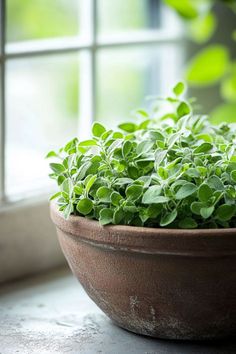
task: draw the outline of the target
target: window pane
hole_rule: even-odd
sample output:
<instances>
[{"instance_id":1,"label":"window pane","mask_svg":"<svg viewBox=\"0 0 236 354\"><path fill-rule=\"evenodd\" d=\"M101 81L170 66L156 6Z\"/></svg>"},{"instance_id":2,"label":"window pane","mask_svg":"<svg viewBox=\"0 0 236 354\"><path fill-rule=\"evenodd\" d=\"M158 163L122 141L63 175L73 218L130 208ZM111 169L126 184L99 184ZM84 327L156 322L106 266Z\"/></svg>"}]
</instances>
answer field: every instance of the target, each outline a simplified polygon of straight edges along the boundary
<instances>
[{"instance_id":1,"label":"window pane","mask_svg":"<svg viewBox=\"0 0 236 354\"><path fill-rule=\"evenodd\" d=\"M73 36L81 33L81 27L82 14L84 1L80 0L55 0L51 1L47 0L11 0L7 2L7 39L9 42L48 38L58 37Z\"/></svg>"},{"instance_id":2,"label":"window pane","mask_svg":"<svg viewBox=\"0 0 236 354\"><path fill-rule=\"evenodd\" d=\"M145 108L151 103L145 99L146 96L167 93L171 85L181 78L181 71L183 50L180 46L174 45L163 45L158 48L152 47L114 49L104 50L99 53L98 60L98 75L97 79L98 91L98 110L97 119L103 122L109 127L111 127L118 123L127 119L132 119L131 111L137 108Z\"/></svg>"},{"instance_id":3,"label":"window pane","mask_svg":"<svg viewBox=\"0 0 236 354\"><path fill-rule=\"evenodd\" d=\"M163 4L161 0L98 0L98 21L99 33L102 35L107 35L120 33L129 31L146 30L162 28L168 27L168 30L173 27L173 23L176 19L172 12L165 6Z\"/></svg>"},{"instance_id":4,"label":"window pane","mask_svg":"<svg viewBox=\"0 0 236 354\"><path fill-rule=\"evenodd\" d=\"M7 63L7 86L6 119L7 123L6 178L6 183L7 195L13 196L33 190L42 189L43 186L48 185L48 161L43 158L49 150L59 147L70 139L77 135L79 103L79 73L80 62L77 54L70 54L68 55L12 60Z\"/></svg>"}]
</instances>

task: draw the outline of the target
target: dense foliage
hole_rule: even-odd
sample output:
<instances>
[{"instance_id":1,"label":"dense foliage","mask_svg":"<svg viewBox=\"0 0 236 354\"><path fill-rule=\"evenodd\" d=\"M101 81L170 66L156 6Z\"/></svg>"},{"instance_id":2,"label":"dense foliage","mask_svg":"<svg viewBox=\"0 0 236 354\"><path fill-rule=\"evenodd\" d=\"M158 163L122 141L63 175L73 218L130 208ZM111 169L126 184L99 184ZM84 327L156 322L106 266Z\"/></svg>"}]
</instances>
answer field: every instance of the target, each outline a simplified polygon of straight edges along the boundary
<instances>
[{"instance_id":1,"label":"dense foliage","mask_svg":"<svg viewBox=\"0 0 236 354\"><path fill-rule=\"evenodd\" d=\"M76 138L71 141L57 153L52 151L46 156L55 158L59 161L49 164L53 172L50 176L57 181L60 191L53 195L51 199L56 198L59 208L67 219L70 214L80 215L99 220L102 225L109 224L121 224L152 227L199 228L236 227L236 169L235 126L224 124L217 126L211 125L206 116L193 115L191 105L181 98L184 88L183 83L179 83L174 87L172 96L165 99L157 98L151 113L141 110L136 112L136 123L128 122L119 125L119 130L107 130L98 122L94 123L92 130L92 140L80 141Z\"/></svg>"}]
</instances>

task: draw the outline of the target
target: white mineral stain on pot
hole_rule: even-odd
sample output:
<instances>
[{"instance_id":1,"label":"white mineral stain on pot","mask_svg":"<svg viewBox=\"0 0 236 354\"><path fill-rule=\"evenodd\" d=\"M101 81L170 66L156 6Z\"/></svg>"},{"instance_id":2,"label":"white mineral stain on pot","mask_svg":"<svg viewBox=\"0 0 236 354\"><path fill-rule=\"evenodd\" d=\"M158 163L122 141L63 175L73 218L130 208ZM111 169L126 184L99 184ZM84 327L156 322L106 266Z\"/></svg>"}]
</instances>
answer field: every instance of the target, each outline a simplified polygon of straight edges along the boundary
<instances>
[{"instance_id":1,"label":"white mineral stain on pot","mask_svg":"<svg viewBox=\"0 0 236 354\"><path fill-rule=\"evenodd\" d=\"M154 308L152 307L154 306L150 306L150 313L152 316L152 320L155 321L156 321L156 313Z\"/></svg>"},{"instance_id":2,"label":"white mineral stain on pot","mask_svg":"<svg viewBox=\"0 0 236 354\"><path fill-rule=\"evenodd\" d=\"M139 301L137 296L135 295L136 296L131 296L129 297L131 310L134 311L135 311L135 307L139 304L140 301Z\"/></svg>"}]
</instances>

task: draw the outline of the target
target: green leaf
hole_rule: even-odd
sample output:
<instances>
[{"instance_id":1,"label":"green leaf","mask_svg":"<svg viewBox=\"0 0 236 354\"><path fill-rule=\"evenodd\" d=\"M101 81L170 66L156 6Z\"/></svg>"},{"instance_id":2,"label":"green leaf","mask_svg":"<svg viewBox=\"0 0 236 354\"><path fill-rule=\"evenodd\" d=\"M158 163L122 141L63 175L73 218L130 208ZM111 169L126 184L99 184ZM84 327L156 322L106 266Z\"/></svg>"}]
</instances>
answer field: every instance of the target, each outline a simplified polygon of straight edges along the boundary
<instances>
[{"instance_id":1,"label":"green leaf","mask_svg":"<svg viewBox=\"0 0 236 354\"><path fill-rule=\"evenodd\" d=\"M204 134L204 133L202 134L198 134L196 137L197 139L206 141L207 142L212 143L213 141L212 136L208 134Z\"/></svg>"},{"instance_id":2,"label":"green leaf","mask_svg":"<svg viewBox=\"0 0 236 354\"><path fill-rule=\"evenodd\" d=\"M46 156L45 158L58 157L58 154L54 151L50 151Z\"/></svg>"},{"instance_id":3,"label":"green leaf","mask_svg":"<svg viewBox=\"0 0 236 354\"><path fill-rule=\"evenodd\" d=\"M57 182L59 186L64 182L65 178L63 175L59 175L57 179Z\"/></svg>"},{"instance_id":4,"label":"green leaf","mask_svg":"<svg viewBox=\"0 0 236 354\"><path fill-rule=\"evenodd\" d=\"M119 192L114 191L114 193L113 191L110 197L111 201L111 203L115 206L119 206L120 202L123 198L122 197Z\"/></svg>"},{"instance_id":5,"label":"green leaf","mask_svg":"<svg viewBox=\"0 0 236 354\"><path fill-rule=\"evenodd\" d=\"M82 180L85 176L88 170L91 165L91 162L85 162L85 163L81 165L76 174L76 179L78 180Z\"/></svg>"},{"instance_id":6,"label":"green leaf","mask_svg":"<svg viewBox=\"0 0 236 354\"><path fill-rule=\"evenodd\" d=\"M193 214L200 215L201 215L201 211L200 213L202 207L203 207L204 204L200 202L193 202L190 207L191 210Z\"/></svg>"},{"instance_id":7,"label":"green leaf","mask_svg":"<svg viewBox=\"0 0 236 354\"><path fill-rule=\"evenodd\" d=\"M133 123L129 122L130 123L126 122L128 123L123 123L117 126L122 130L130 133L131 133L136 131L137 127L137 125Z\"/></svg>"},{"instance_id":8,"label":"green leaf","mask_svg":"<svg viewBox=\"0 0 236 354\"><path fill-rule=\"evenodd\" d=\"M175 143L181 138L182 132L179 132L175 133L169 136L167 144L168 146L169 151Z\"/></svg>"},{"instance_id":9,"label":"green leaf","mask_svg":"<svg viewBox=\"0 0 236 354\"><path fill-rule=\"evenodd\" d=\"M100 202L110 203L111 202L111 198L112 190L110 188L103 186L101 187L100 187L97 191L96 195Z\"/></svg>"},{"instance_id":10,"label":"green leaf","mask_svg":"<svg viewBox=\"0 0 236 354\"><path fill-rule=\"evenodd\" d=\"M91 177L87 180L85 185L86 187L85 189L88 194L91 188L95 182L97 178L97 175L91 175Z\"/></svg>"},{"instance_id":11,"label":"green leaf","mask_svg":"<svg viewBox=\"0 0 236 354\"><path fill-rule=\"evenodd\" d=\"M81 213L82 215L86 215L88 214L92 211L93 207L93 203L90 199L86 198L84 198L80 200L79 201L76 207L76 208L80 214Z\"/></svg>"},{"instance_id":12,"label":"green leaf","mask_svg":"<svg viewBox=\"0 0 236 354\"><path fill-rule=\"evenodd\" d=\"M63 211L63 214L66 220L67 220L72 213L73 213L74 209L73 204L71 203L69 203L65 208Z\"/></svg>"},{"instance_id":13,"label":"green leaf","mask_svg":"<svg viewBox=\"0 0 236 354\"><path fill-rule=\"evenodd\" d=\"M209 206L211 207L203 207L200 209L200 213L203 218L206 219L210 217L214 211L215 207L214 209L214 206Z\"/></svg>"},{"instance_id":14,"label":"green leaf","mask_svg":"<svg viewBox=\"0 0 236 354\"><path fill-rule=\"evenodd\" d=\"M113 131L111 130L107 130L109 131L104 131L100 137L100 139L102 139L104 141L109 140L111 138L112 134Z\"/></svg>"},{"instance_id":15,"label":"green leaf","mask_svg":"<svg viewBox=\"0 0 236 354\"><path fill-rule=\"evenodd\" d=\"M93 136L98 137L100 137L105 131L106 133L106 131L105 127L101 124L97 122L96 122L93 124L92 131Z\"/></svg>"},{"instance_id":16,"label":"green leaf","mask_svg":"<svg viewBox=\"0 0 236 354\"><path fill-rule=\"evenodd\" d=\"M115 210L113 217L113 223L116 224L120 224L125 218L125 214L123 210L122 209L119 209Z\"/></svg>"},{"instance_id":17,"label":"green leaf","mask_svg":"<svg viewBox=\"0 0 236 354\"><path fill-rule=\"evenodd\" d=\"M215 175L213 175L208 178L207 183L210 187L216 190L223 191L224 189L224 185L219 177Z\"/></svg>"},{"instance_id":18,"label":"green leaf","mask_svg":"<svg viewBox=\"0 0 236 354\"><path fill-rule=\"evenodd\" d=\"M145 140L143 141L137 145L136 150L137 155L143 155L147 153L151 150L153 146L153 142Z\"/></svg>"},{"instance_id":19,"label":"green leaf","mask_svg":"<svg viewBox=\"0 0 236 354\"><path fill-rule=\"evenodd\" d=\"M85 147L96 146L97 144L98 143L94 140L90 139L91 140L85 140L79 143L79 146Z\"/></svg>"},{"instance_id":20,"label":"green leaf","mask_svg":"<svg viewBox=\"0 0 236 354\"><path fill-rule=\"evenodd\" d=\"M159 203L160 198L159 197L161 193L162 189L162 187L158 185L152 185L154 186L150 186L144 194L142 199L142 203L145 204L150 204Z\"/></svg>"},{"instance_id":21,"label":"green leaf","mask_svg":"<svg viewBox=\"0 0 236 354\"><path fill-rule=\"evenodd\" d=\"M151 123L151 119L147 119L143 121L138 125L137 130L146 130L150 123Z\"/></svg>"},{"instance_id":22,"label":"green leaf","mask_svg":"<svg viewBox=\"0 0 236 354\"><path fill-rule=\"evenodd\" d=\"M125 178L118 178L115 180L115 184L120 185L125 185L133 183L134 181L133 179L124 177Z\"/></svg>"},{"instance_id":23,"label":"green leaf","mask_svg":"<svg viewBox=\"0 0 236 354\"><path fill-rule=\"evenodd\" d=\"M145 118L148 118L149 117L149 113L145 110L144 109L140 109L135 112Z\"/></svg>"},{"instance_id":24,"label":"green leaf","mask_svg":"<svg viewBox=\"0 0 236 354\"><path fill-rule=\"evenodd\" d=\"M126 196L129 200L134 201L138 200L141 196L143 192L143 187L141 185L137 185L133 184L133 185L127 187L126 190Z\"/></svg>"},{"instance_id":25,"label":"green leaf","mask_svg":"<svg viewBox=\"0 0 236 354\"><path fill-rule=\"evenodd\" d=\"M190 107L186 102L182 101L179 105L177 109L177 113L179 118L180 118L190 113L191 111Z\"/></svg>"},{"instance_id":26,"label":"green leaf","mask_svg":"<svg viewBox=\"0 0 236 354\"><path fill-rule=\"evenodd\" d=\"M141 218L138 216L133 216L133 218L131 220L132 225L135 226L139 227L143 226L143 224Z\"/></svg>"},{"instance_id":27,"label":"green leaf","mask_svg":"<svg viewBox=\"0 0 236 354\"><path fill-rule=\"evenodd\" d=\"M143 223L145 223L149 218L149 217L148 213L147 208L140 208L139 211L139 216Z\"/></svg>"},{"instance_id":28,"label":"green leaf","mask_svg":"<svg viewBox=\"0 0 236 354\"><path fill-rule=\"evenodd\" d=\"M177 211L175 210L171 211L173 212L168 213L168 212L164 214L161 218L160 225L161 226L163 227L168 225L170 224L176 219L177 215Z\"/></svg>"},{"instance_id":29,"label":"green leaf","mask_svg":"<svg viewBox=\"0 0 236 354\"><path fill-rule=\"evenodd\" d=\"M108 208L104 208L100 211L99 216L99 221L101 225L105 225L110 224L113 222L113 210Z\"/></svg>"},{"instance_id":30,"label":"green leaf","mask_svg":"<svg viewBox=\"0 0 236 354\"><path fill-rule=\"evenodd\" d=\"M65 179L61 185L61 190L66 193L67 193L70 197L73 191L74 185L73 187L73 182L69 179Z\"/></svg>"},{"instance_id":31,"label":"green leaf","mask_svg":"<svg viewBox=\"0 0 236 354\"><path fill-rule=\"evenodd\" d=\"M170 201L170 198L165 196L158 196L160 197L156 197L155 200L155 204L161 204L166 203Z\"/></svg>"},{"instance_id":32,"label":"green leaf","mask_svg":"<svg viewBox=\"0 0 236 354\"><path fill-rule=\"evenodd\" d=\"M224 122L227 123L235 123L236 121L236 104L231 103L229 104L223 104L216 107L210 114L210 121L214 124L219 124Z\"/></svg>"},{"instance_id":33,"label":"green leaf","mask_svg":"<svg viewBox=\"0 0 236 354\"><path fill-rule=\"evenodd\" d=\"M77 152L76 151L76 146L78 142L78 139L76 138L74 138L65 145L64 150L66 152L69 154Z\"/></svg>"},{"instance_id":34,"label":"green leaf","mask_svg":"<svg viewBox=\"0 0 236 354\"><path fill-rule=\"evenodd\" d=\"M60 195L61 197L61 192L58 192L54 194L50 197L50 201L55 199L59 197Z\"/></svg>"},{"instance_id":35,"label":"green leaf","mask_svg":"<svg viewBox=\"0 0 236 354\"><path fill-rule=\"evenodd\" d=\"M212 196L213 192L209 185L204 183L204 184L201 185L198 190L198 197L201 202L208 202L209 200Z\"/></svg>"},{"instance_id":36,"label":"green leaf","mask_svg":"<svg viewBox=\"0 0 236 354\"><path fill-rule=\"evenodd\" d=\"M192 229L197 228L198 224L197 223L194 219L190 217L187 217L181 220L180 221L178 225L180 228L185 229Z\"/></svg>"},{"instance_id":37,"label":"green leaf","mask_svg":"<svg viewBox=\"0 0 236 354\"><path fill-rule=\"evenodd\" d=\"M139 171L137 167L133 166L128 166L127 170L128 174L129 177L135 180L136 179L139 177Z\"/></svg>"},{"instance_id":38,"label":"green leaf","mask_svg":"<svg viewBox=\"0 0 236 354\"><path fill-rule=\"evenodd\" d=\"M185 86L183 82L179 82L174 86L173 91L176 96L178 96L184 93L185 89Z\"/></svg>"},{"instance_id":39,"label":"green leaf","mask_svg":"<svg viewBox=\"0 0 236 354\"><path fill-rule=\"evenodd\" d=\"M152 204L147 207L145 207L145 211L146 210L149 217L153 219L157 218L157 217L161 212L163 208L163 207L162 203L157 203L159 204Z\"/></svg>"},{"instance_id":40,"label":"green leaf","mask_svg":"<svg viewBox=\"0 0 236 354\"><path fill-rule=\"evenodd\" d=\"M204 142L195 149L194 150L193 152L194 154L205 153L212 149L213 145L209 143L205 142Z\"/></svg>"},{"instance_id":41,"label":"green leaf","mask_svg":"<svg viewBox=\"0 0 236 354\"><path fill-rule=\"evenodd\" d=\"M203 43L209 40L212 36L215 30L217 25L217 21L216 17L213 12L209 12L202 16L200 16L195 19L189 23L189 33L193 40L198 43Z\"/></svg>"},{"instance_id":42,"label":"green leaf","mask_svg":"<svg viewBox=\"0 0 236 354\"><path fill-rule=\"evenodd\" d=\"M233 170L230 174L231 179L235 182L236 182L236 170Z\"/></svg>"},{"instance_id":43,"label":"green leaf","mask_svg":"<svg viewBox=\"0 0 236 354\"><path fill-rule=\"evenodd\" d=\"M191 195L196 192L197 188L197 186L195 184L188 182L184 184L184 185L180 187L175 196L176 199L179 200L183 199Z\"/></svg>"},{"instance_id":44,"label":"green leaf","mask_svg":"<svg viewBox=\"0 0 236 354\"><path fill-rule=\"evenodd\" d=\"M81 195L83 192L83 185L81 184L77 184L79 185L75 185L74 188L74 193L78 195Z\"/></svg>"},{"instance_id":45,"label":"green leaf","mask_svg":"<svg viewBox=\"0 0 236 354\"><path fill-rule=\"evenodd\" d=\"M189 20L196 18L198 16L198 12L197 1L194 2L190 0L164 0L164 2L172 8L182 17Z\"/></svg>"},{"instance_id":46,"label":"green leaf","mask_svg":"<svg viewBox=\"0 0 236 354\"><path fill-rule=\"evenodd\" d=\"M167 155L167 150L157 150L155 154L155 168L157 169L163 161Z\"/></svg>"},{"instance_id":47,"label":"green leaf","mask_svg":"<svg viewBox=\"0 0 236 354\"><path fill-rule=\"evenodd\" d=\"M143 223L144 223L149 219L156 219L158 215L160 215L161 212L163 208L163 205L161 204L152 204L147 207L141 208L139 210L139 215Z\"/></svg>"},{"instance_id":48,"label":"green leaf","mask_svg":"<svg viewBox=\"0 0 236 354\"><path fill-rule=\"evenodd\" d=\"M116 139L123 139L124 137L123 133L119 132L114 132L112 135L113 138Z\"/></svg>"},{"instance_id":49,"label":"green leaf","mask_svg":"<svg viewBox=\"0 0 236 354\"><path fill-rule=\"evenodd\" d=\"M123 210L126 212L134 213L138 212L138 208L135 205L133 201L130 201L128 200L124 202L123 205Z\"/></svg>"},{"instance_id":50,"label":"green leaf","mask_svg":"<svg viewBox=\"0 0 236 354\"><path fill-rule=\"evenodd\" d=\"M230 162L227 167L226 170L227 173L231 173L232 171L236 170L236 162Z\"/></svg>"},{"instance_id":51,"label":"green leaf","mask_svg":"<svg viewBox=\"0 0 236 354\"><path fill-rule=\"evenodd\" d=\"M220 80L226 72L229 66L229 54L227 48L221 45L211 45L201 51L194 57L190 63L186 72L186 78L192 86L205 86L213 84Z\"/></svg>"},{"instance_id":52,"label":"green leaf","mask_svg":"<svg viewBox=\"0 0 236 354\"><path fill-rule=\"evenodd\" d=\"M128 140L124 142L122 149L122 153L124 158L131 152L133 145L131 142L131 141Z\"/></svg>"},{"instance_id":53,"label":"green leaf","mask_svg":"<svg viewBox=\"0 0 236 354\"><path fill-rule=\"evenodd\" d=\"M220 206L219 206L217 210L216 211L216 215L219 219L219 220L223 221L227 221L231 219L235 214L235 205L232 205L224 204Z\"/></svg>"},{"instance_id":54,"label":"green leaf","mask_svg":"<svg viewBox=\"0 0 236 354\"><path fill-rule=\"evenodd\" d=\"M189 168L186 172L185 171L186 175L192 178L199 178L200 176L200 172L195 168Z\"/></svg>"},{"instance_id":55,"label":"green leaf","mask_svg":"<svg viewBox=\"0 0 236 354\"><path fill-rule=\"evenodd\" d=\"M61 194L64 199L68 202L69 200L69 194L66 192L62 191Z\"/></svg>"},{"instance_id":56,"label":"green leaf","mask_svg":"<svg viewBox=\"0 0 236 354\"><path fill-rule=\"evenodd\" d=\"M65 167L61 164L57 163L50 163L50 167L56 174L60 174L64 172L65 171Z\"/></svg>"},{"instance_id":57,"label":"green leaf","mask_svg":"<svg viewBox=\"0 0 236 354\"><path fill-rule=\"evenodd\" d=\"M116 149L120 148L120 147L122 143L122 139L118 139L114 140L108 147L107 150L107 154L110 155L115 152Z\"/></svg>"}]
</instances>

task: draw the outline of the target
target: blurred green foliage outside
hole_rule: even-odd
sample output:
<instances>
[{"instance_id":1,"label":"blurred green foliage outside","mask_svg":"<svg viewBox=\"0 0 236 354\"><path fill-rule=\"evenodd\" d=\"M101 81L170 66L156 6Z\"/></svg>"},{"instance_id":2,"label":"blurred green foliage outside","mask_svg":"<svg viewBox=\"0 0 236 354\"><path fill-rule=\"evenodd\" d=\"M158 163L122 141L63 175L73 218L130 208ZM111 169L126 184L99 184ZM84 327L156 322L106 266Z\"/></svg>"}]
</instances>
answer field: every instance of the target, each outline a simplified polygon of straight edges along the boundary
<instances>
[{"instance_id":1,"label":"blurred green foliage outside","mask_svg":"<svg viewBox=\"0 0 236 354\"><path fill-rule=\"evenodd\" d=\"M232 122L236 122L236 65L235 50L232 51L232 48L236 48L236 34L235 30L236 26L236 0L169 0L162 0L165 4L173 9L182 19L186 26L186 31L192 40L198 44L203 45L187 66L186 74L186 78L190 86L202 88L215 86L218 87L221 97L224 103L214 108L210 115L213 122L217 124L223 121ZM228 13L224 7L229 9L233 13L229 15L235 16L235 27L232 31L227 33L227 42L215 43L214 34L216 30L224 32L227 31L226 23L220 24L219 18L222 12ZM217 11L217 6L221 3L222 8ZM225 15L224 21L229 20Z\"/></svg>"},{"instance_id":2,"label":"blurred green foliage outside","mask_svg":"<svg viewBox=\"0 0 236 354\"><path fill-rule=\"evenodd\" d=\"M236 11L235 0L162 0L163 4L176 12L187 26L186 32L199 47L198 52L187 65L185 77L191 87L210 87L218 85L221 96L225 102L215 109L212 118L216 123L221 120L236 121L236 61L225 43L215 43L211 41L219 24L218 16L215 10L215 5L220 2L226 7L230 8L232 12ZM10 42L80 35L83 36L81 13L81 4L83 0L56 0L52 1L42 0L9 0L7 4L7 40ZM98 94L98 107L97 118L104 121L111 117L122 118L129 112L130 108L139 105L146 93L147 84L147 72L146 67L142 67L142 63L133 65L131 51L111 52L104 50L99 53L98 60L97 82ZM121 0L117 1L103 0L98 0L98 25L101 35L134 30L150 28L150 0ZM64 77L64 84L61 88L61 95L67 97L67 108L70 117L77 117L79 108L78 98L80 94L80 69L79 60L66 67L60 75ZM227 35L234 41L236 36L234 31ZM143 53L146 49L139 48Z\"/></svg>"}]
</instances>

